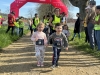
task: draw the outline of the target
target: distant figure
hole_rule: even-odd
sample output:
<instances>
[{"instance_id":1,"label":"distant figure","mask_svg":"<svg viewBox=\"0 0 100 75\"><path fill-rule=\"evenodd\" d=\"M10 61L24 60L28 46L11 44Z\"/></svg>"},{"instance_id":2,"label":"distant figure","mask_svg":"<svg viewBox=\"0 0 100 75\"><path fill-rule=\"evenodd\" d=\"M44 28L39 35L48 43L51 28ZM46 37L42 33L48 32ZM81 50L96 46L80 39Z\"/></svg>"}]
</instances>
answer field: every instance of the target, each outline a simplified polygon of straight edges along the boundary
<instances>
[{"instance_id":1,"label":"distant figure","mask_svg":"<svg viewBox=\"0 0 100 75\"><path fill-rule=\"evenodd\" d=\"M77 32L78 34L79 40L80 38L80 16L78 12L76 15L78 17L75 23L74 30L74 34L72 39L70 40L73 41L76 35Z\"/></svg>"},{"instance_id":2,"label":"distant figure","mask_svg":"<svg viewBox=\"0 0 100 75\"><path fill-rule=\"evenodd\" d=\"M85 18L83 22L85 33L85 42L88 42L89 44L89 37L87 25L87 20L86 22L87 19L88 9L90 9L90 7L86 7L85 10L86 14Z\"/></svg>"},{"instance_id":3,"label":"distant figure","mask_svg":"<svg viewBox=\"0 0 100 75\"><path fill-rule=\"evenodd\" d=\"M33 22L31 34L32 34L34 30L34 33L37 29L36 28L40 21L39 15L36 13L34 19L33 17Z\"/></svg>"},{"instance_id":4,"label":"distant figure","mask_svg":"<svg viewBox=\"0 0 100 75\"><path fill-rule=\"evenodd\" d=\"M88 9L87 20L86 19L87 23L87 27L89 36L89 41L91 49L95 50L93 49L95 49L94 40L94 26L93 22L96 14L95 13L96 2L94 1L90 1L89 5L90 9Z\"/></svg>"},{"instance_id":5,"label":"distant figure","mask_svg":"<svg viewBox=\"0 0 100 75\"><path fill-rule=\"evenodd\" d=\"M95 36L97 44L98 51L100 51L100 5L96 6L96 16L94 22L95 26L94 24Z\"/></svg>"},{"instance_id":6,"label":"distant figure","mask_svg":"<svg viewBox=\"0 0 100 75\"><path fill-rule=\"evenodd\" d=\"M1 29L2 21L2 16L0 14L0 27Z\"/></svg>"},{"instance_id":7,"label":"distant figure","mask_svg":"<svg viewBox=\"0 0 100 75\"><path fill-rule=\"evenodd\" d=\"M7 34L10 29L11 28L12 28L11 35L15 34L14 33L14 29L15 27L14 22L16 22L15 18L15 14L12 10L12 13L11 11L9 15L8 13L8 28L6 32Z\"/></svg>"},{"instance_id":8,"label":"distant figure","mask_svg":"<svg viewBox=\"0 0 100 75\"><path fill-rule=\"evenodd\" d=\"M67 38L71 35L70 34L67 24L66 23L63 27L63 32L66 36Z\"/></svg>"},{"instance_id":9,"label":"distant figure","mask_svg":"<svg viewBox=\"0 0 100 75\"><path fill-rule=\"evenodd\" d=\"M23 20L25 19L22 17L20 17L19 20L19 35L22 36L23 36L24 25L25 25Z\"/></svg>"}]
</instances>

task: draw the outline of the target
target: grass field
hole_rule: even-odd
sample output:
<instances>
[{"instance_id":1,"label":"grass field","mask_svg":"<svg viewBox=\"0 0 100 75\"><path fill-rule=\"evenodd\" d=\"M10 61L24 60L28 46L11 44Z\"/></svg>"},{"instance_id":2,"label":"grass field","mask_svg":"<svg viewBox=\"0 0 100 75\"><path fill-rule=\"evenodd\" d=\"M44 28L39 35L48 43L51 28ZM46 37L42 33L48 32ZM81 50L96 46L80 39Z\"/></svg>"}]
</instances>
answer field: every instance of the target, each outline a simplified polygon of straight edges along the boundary
<instances>
[{"instance_id":1,"label":"grass field","mask_svg":"<svg viewBox=\"0 0 100 75\"><path fill-rule=\"evenodd\" d=\"M7 46L13 42L19 39L20 37L15 34L12 36L11 34L11 30L7 33L5 33L7 29L7 26L2 26L2 28L0 28L0 48L3 48ZM27 27L26 25L24 29L24 34L26 34L28 32Z\"/></svg>"},{"instance_id":2,"label":"grass field","mask_svg":"<svg viewBox=\"0 0 100 75\"><path fill-rule=\"evenodd\" d=\"M90 44L85 42L85 35L84 31L82 32L81 33L81 38L79 39L77 35L73 41L69 41L69 44L75 48L76 49L80 51L84 51L84 52L92 55L96 57L99 57L100 59L100 51L97 51L97 47L95 47L95 50L93 50L90 48ZM70 30L71 36L68 38L71 39L73 35L73 30Z\"/></svg>"}]
</instances>

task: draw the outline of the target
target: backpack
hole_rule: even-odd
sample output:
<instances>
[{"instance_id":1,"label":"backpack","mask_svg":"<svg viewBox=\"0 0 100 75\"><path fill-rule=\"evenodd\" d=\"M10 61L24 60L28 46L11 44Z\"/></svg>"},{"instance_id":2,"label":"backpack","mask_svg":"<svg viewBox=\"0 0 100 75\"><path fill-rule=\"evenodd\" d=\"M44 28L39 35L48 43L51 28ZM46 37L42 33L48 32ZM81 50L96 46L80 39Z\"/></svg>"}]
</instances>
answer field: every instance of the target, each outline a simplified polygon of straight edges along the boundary
<instances>
[{"instance_id":1,"label":"backpack","mask_svg":"<svg viewBox=\"0 0 100 75\"><path fill-rule=\"evenodd\" d=\"M8 24L14 24L13 15L9 14L8 15Z\"/></svg>"}]
</instances>

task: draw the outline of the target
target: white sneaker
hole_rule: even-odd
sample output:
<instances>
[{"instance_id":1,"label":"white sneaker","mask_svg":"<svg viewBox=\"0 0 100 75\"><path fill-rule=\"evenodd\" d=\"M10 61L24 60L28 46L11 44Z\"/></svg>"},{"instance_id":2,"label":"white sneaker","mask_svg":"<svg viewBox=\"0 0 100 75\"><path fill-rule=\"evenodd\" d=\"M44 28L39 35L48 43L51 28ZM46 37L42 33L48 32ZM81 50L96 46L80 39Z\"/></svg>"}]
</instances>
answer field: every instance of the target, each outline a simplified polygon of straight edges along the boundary
<instances>
[{"instance_id":1,"label":"white sneaker","mask_svg":"<svg viewBox=\"0 0 100 75\"><path fill-rule=\"evenodd\" d=\"M54 65L50 67L52 68L50 69L55 69L55 65Z\"/></svg>"},{"instance_id":2,"label":"white sneaker","mask_svg":"<svg viewBox=\"0 0 100 75\"><path fill-rule=\"evenodd\" d=\"M41 66L39 61L38 63L37 61L37 65L38 67Z\"/></svg>"},{"instance_id":3,"label":"white sneaker","mask_svg":"<svg viewBox=\"0 0 100 75\"><path fill-rule=\"evenodd\" d=\"M41 63L41 67L45 66L43 65L45 64Z\"/></svg>"}]
</instances>

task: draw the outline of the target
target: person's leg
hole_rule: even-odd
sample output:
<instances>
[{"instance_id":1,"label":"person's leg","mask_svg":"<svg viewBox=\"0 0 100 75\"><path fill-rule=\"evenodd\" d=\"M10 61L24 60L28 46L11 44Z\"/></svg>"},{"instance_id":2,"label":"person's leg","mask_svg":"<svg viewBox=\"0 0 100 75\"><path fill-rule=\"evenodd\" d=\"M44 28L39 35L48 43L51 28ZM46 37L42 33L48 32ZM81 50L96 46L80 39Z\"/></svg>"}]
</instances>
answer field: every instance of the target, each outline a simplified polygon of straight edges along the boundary
<instances>
[{"instance_id":1,"label":"person's leg","mask_svg":"<svg viewBox=\"0 0 100 75\"><path fill-rule=\"evenodd\" d=\"M40 48L39 47L35 47L35 54L37 61L37 66L40 66L40 61L41 63L40 58L41 60L40 53Z\"/></svg>"},{"instance_id":2,"label":"person's leg","mask_svg":"<svg viewBox=\"0 0 100 75\"><path fill-rule=\"evenodd\" d=\"M88 43L89 43L89 39L88 28L86 26L86 38Z\"/></svg>"},{"instance_id":3,"label":"person's leg","mask_svg":"<svg viewBox=\"0 0 100 75\"><path fill-rule=\"evenodd\" d=\"M62 49L57 49L57 57L56 66L58 66L58 62L61 50Z\"/></svg>"},{"instance_id":4,"label":"person's leg","mask_svg":"<svg viewBox=\"0 0 100 75\"><path fill-rule=\"evenodd\" d=\"M40 52L40 56L41 66L44 66L44 63L43 65L44 61L45 51L44 46L42 46Z\"/></svg>"},{"instance_id":5,"label":"person's leg","mask_svg":"<svg viewBox=\"0 0 100 75\"><path fill-rule=\"evenodd\" d=\"M17 34L19 37L19 28L17 26Z\"/></svg>"},{"instance_id":6,"label":"person's leg","mask_svg":"<svg viewBox=\"0 0 100 75\"><path fill-rule=\"evenodd\" d=\"M97 45L99 52L100 50L100 30L97 30L96 33L97 33L96 36Z\"/></svg>"},{"instance_id":7,"label":"person's leg","mask_svg":"<svg viewBox=\"0 0 100 75\"><path fill-rule=\"evenodd\" d=\"M80 40L80 33L78 33L78 36Z\"/></svg>"},{"instance_id":8,"label":"person's leg","mask_svg":"<svg viewBox=\"0 0 100 75\"><path fill-rule=\"evenodd\" d=\"M6 32L7 34L8 32L9 31L11 27L9 25Z\"/></svg>"},{"instance_id":9,"label":"person's leg","mask_svg":"<svg viewBox=\"0 0 100 75\"><path fill-rule=\"evenodd\" d=\"M76 35L76 33L74 33L73 38L70 40L73 41Z\"/></svg>"},{"instance_id":10,"label":"person's leg","mask_svg":"<svg viewBox=\"0 0 100 75\"><path fill-rule=\"evenodd\" d=\"M23 27L22 29L22 37L23 35Z\"/></svg>"},{"instance_id":11,"label":"person's leg","mask_svg":"<svg viewBox=\"0 0 100 75\"><path fill-rule=\"evenodd\" d=\"M87 42L87 38L86 27L84 27L85 33L85 42Z\"/></svg>"},{"instance_id":12,"label":"person's leg","mask_svg":"<svg viewBox=\"0 0 100 75\"><path fill-rule=\"evenodd\" d=\"M91 24L88 24L88 32L90 43L91 48L94 49L94 32L93 28L94 28L93 24L89 23Z\"/></svg>"},{"instance_id":13,"label":"person's leg","mask_svg":"<svg viewBox=\"0 0 100 75\"><path fill-rule=\"evenodd\" d=\"M57 56L57 48L55 47L53 47L53 56L52 65L56 66Z\"/></svg>"},{"instance_id":14,"label":"person's leg","mask_svg":"<svg viewBox=\"0 0 100 75\"><path fill-rule=\"evenodd\" d=\"M12 36L14 33L15 26L10 26L12 27L11 34Z\"/></svg>"}]
</instances>

